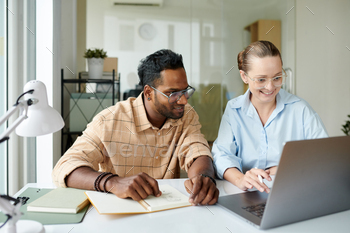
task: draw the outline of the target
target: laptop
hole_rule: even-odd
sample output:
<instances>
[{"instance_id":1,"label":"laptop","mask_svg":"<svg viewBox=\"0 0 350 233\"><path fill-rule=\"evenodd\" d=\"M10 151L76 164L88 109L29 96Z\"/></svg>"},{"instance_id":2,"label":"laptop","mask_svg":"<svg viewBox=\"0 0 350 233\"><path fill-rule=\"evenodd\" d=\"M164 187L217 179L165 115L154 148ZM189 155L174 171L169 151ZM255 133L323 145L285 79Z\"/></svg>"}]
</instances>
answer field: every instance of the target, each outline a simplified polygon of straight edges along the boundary
<instances>
[{"instance_id":1,"label":"laptop","mask_svg":"<svg viewBox=\"0 0 350 233\"><path fill-rule=\"evenodd\" d=\"M332 137L328 138L296 141L287 142L284 146L272 189L270 194L254 191L224 196L219 198L218 204L257 227L261 229L267 229L309 219L350 209L350 136Z\"/></svg>"}]
</instances>

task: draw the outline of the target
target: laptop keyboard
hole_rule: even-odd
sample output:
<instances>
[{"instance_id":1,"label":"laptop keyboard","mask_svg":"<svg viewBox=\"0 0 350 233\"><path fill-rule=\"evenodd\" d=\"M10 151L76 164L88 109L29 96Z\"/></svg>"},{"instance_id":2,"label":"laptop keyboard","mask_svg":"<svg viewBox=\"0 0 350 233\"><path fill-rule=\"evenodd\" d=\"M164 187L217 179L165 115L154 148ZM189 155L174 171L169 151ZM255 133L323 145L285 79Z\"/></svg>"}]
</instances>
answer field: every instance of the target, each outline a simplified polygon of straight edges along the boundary
<instances>
[{"instance_id":1,"label":"laptop keyboard","mask_svg":"<svg viewBox=\"0 0 350 233\"><path fill-rule=\"evenodd\" d=\"M253 206L241 207L245 210L260 218L262 218L263 214L265 209L266 203L261 203L263 204L251 205Z\"/></svg>"}]
</instances>

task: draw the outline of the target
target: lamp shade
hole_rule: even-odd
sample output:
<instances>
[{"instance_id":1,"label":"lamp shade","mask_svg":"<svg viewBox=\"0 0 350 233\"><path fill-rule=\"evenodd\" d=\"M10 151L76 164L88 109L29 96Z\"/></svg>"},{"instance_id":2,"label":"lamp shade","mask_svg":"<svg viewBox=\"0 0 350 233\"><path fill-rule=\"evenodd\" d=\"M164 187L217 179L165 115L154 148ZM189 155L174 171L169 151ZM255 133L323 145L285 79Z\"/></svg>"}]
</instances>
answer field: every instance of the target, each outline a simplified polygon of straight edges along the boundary
<instances>
[{"instance_id":1,"label":"lamp shade","mask_svg":"<svg viewBox=\"0 0 350 233\"><path fill-rule=\"evenodd\" d=\"M29 106L27 114L28 118L24 120L16 129L16 134L20 136L28 137L32 137L39 136L55 132L63 128L64 122L60 114L54 109L48 105L48 103L46 87L43 82L37 80L33 80L28 82L24 87L24 92L28 91L32 89L35 91L31 94L27 93L24 97L25 100L31 99L35 101L35 104Z\"/></svg>"}]
</instances>

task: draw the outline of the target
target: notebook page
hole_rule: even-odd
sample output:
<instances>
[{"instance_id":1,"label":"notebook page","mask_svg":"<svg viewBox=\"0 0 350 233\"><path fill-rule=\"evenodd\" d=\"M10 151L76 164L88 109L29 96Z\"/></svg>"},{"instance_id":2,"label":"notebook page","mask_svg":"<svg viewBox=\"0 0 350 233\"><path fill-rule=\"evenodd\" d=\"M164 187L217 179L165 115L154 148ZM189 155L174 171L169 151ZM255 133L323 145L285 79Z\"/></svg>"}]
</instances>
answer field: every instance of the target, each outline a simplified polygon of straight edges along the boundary
<instances>
[{"instance_id":1,"label":"notebook page","mask_svg":"<svg viewBox=\"0 0 350 233\"><path fill-rule=\"evenodd\" d=\"M100 214L124 214L143 213L147 213L148 211L141 205L137 202L131 199L125 199L119 198L114 194L110 194L92 191L87 191L85 192L89 199L96 209Z\"/></svg>"},{"instance_id":2,"label":"notebook page","mask_svg":"<svg viewBox=\"0 0 350 233\"><path fill-rule=\"evenodd\" d=\"M160 185L159 187L162 194L160 197L156 197L152 195L143 200L148 203L150 212L151 211L155 211L168 209L180 207L189 206L191 205L188 200L189 198L176 189L169 185Z\"/></svg>"}]
</instances>

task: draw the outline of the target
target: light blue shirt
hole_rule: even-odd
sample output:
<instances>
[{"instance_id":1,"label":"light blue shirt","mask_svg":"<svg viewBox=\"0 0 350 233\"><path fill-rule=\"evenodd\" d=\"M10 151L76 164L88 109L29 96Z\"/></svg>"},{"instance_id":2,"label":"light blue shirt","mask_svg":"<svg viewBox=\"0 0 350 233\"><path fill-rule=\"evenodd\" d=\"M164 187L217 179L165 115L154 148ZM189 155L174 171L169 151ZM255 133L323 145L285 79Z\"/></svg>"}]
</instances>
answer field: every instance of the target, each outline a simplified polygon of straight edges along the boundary
<instances>
[{"instance_id":1,"label":"light blue shirt","mask_svg":"<svg viewBox=\"0 0 350 233\"><path fill-rule=\"evenodd\" d=\"M284 143L288 141L328 137L326 130L319 116L306 101L281 89L276 96L276 107L264 127L255 108L250 101L250 92L249 90L243 95L229 101L227 105L221 121L218 137L213 144L212 153L218 177L223 180L223 174L228 168L235 167L244 173L248 170L255 167L263 169L278 165Z\"/></svg>"}]
</instances>

